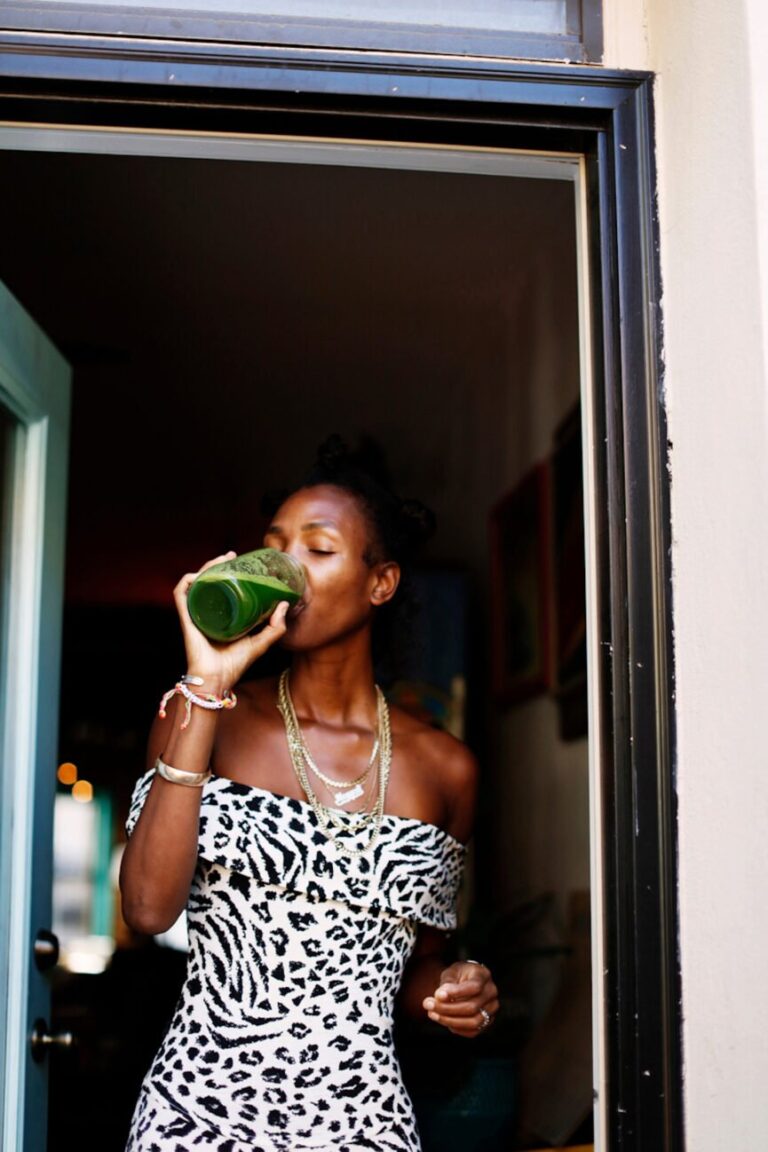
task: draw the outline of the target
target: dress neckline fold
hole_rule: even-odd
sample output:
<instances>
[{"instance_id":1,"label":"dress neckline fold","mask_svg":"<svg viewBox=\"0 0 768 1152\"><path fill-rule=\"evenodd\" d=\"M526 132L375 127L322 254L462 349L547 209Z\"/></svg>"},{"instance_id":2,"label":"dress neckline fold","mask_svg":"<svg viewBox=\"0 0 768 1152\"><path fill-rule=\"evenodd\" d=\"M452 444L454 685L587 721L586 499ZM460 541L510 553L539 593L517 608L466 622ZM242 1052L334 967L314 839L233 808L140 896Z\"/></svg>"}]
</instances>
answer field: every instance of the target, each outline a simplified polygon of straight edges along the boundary
<instances>
[{"instance_id":1,"label":"dress neckline fold","mask_svg":"<svg viewBox=\"0 0 768 1152\"><path fill-rule=\"evenodd\" d=\"M317 818L311 805L308 801L256 785L247 783L214 773L203 791L218 790L217 785L231 786L244 792L254 792L272 800L283 801L295 806L311 815L312 821L316 822ZM413 817L408 817L385 812L382 820L415 825L432 831L449 842L462 852L467 851L467 846L436 824ZM333 808L328 810L351 820L354 814Z\"/></svg>"}]
</instances>

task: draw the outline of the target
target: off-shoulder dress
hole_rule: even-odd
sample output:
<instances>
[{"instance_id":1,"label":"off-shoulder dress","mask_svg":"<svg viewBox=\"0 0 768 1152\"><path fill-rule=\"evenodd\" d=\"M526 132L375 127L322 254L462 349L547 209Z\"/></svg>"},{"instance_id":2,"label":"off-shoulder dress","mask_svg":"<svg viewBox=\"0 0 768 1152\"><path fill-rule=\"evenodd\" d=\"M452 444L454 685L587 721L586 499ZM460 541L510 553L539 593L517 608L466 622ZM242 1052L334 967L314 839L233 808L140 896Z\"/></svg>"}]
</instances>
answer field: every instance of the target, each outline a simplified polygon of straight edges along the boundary
<instances>
[{"instance_id":1,"label":"off-shoulder dress","mask_svg":"<svg viewBox=\"0 0 768 1152\"><path fill-rule=\"evenodd\" d=\"M418 1152L420 1145L411 1102L403 1084L393 1042L393 1005L420 923L448 931L455 929L456 901L464 859L464 846L433 824L385 814L378 841L370 851L355 859L341 853L326 837L310 804L215 775L204 787L199 832L199 857L187 907L190 948L185 982L168 1031L143 1083L132 1121L126 1152L190 1152L197 1148L231 1152ZM136 784L126 827L132 833L152 781L152 770Z\"/></svg>"}]
</instances>

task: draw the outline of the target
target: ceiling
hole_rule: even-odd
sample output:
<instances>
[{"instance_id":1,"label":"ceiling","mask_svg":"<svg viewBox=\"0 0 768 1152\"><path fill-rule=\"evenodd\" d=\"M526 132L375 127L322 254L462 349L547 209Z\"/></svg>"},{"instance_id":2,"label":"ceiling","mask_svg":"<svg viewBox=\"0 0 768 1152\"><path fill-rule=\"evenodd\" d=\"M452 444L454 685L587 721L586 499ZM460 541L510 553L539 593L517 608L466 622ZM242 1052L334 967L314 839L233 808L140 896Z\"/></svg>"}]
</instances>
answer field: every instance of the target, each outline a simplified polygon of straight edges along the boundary
<instances>
[{"instance_id":1,"label":"ceiling","mask_svg":"<svg viewBox=\"0 0 768 1152\"><path fill-rule=\"evenodd\" d=\"M476 461L490 497L502 464L492 413L503 410L505 390L527 386L521 367L538 354L537 334L529 330L529 298L543 278L574 277L573 186L553 180L320 166L15 152L4 154L0 201L4 221L0 276L74 365L68 588L72 597L97 596L107 570L126 598L154 600L173 574L225 547L252 548L259 529L258 497L264 488L291 482L310 462L315 445L331 431L374 435L383 446L402 492L417 495L441 511L460 507L470 459ZM484 395L485 426L475 419ZM138 571L135 554L152 556Z\"/></svg>"}]
</instances>

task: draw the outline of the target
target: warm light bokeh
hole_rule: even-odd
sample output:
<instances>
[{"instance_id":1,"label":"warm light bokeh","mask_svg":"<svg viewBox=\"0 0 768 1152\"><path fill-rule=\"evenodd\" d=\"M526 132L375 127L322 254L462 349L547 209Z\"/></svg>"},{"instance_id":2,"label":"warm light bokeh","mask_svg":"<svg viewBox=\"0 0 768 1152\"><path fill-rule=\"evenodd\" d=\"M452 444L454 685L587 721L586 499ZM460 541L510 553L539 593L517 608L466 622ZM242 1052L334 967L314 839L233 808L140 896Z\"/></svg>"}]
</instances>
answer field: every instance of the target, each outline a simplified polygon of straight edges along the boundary
<instances>
[{"instance_id":1,"label":"warm light bokeh","mask_svg":"<svg viewBox=\"0 0 768 1152\"><path fill-rule=\"evenodd\" d=\"M93 786L88 780L78 780L73 786L72 791L72 795L74 799L81 803L88 803L92 801L93 797Z\"/></svg>"},{"instance_id":2,"label":"warm light bokeh","mask_svg":"<svg viewBox=\"0 0 768 1152\"><path fill-rule=\"evenodd\" d=\"M70 762L64 762L58 767L57 774L57 778L60 783L64 785L74 785L78 778L78 771L76 765Z\"/></svg>"}]
</instances>

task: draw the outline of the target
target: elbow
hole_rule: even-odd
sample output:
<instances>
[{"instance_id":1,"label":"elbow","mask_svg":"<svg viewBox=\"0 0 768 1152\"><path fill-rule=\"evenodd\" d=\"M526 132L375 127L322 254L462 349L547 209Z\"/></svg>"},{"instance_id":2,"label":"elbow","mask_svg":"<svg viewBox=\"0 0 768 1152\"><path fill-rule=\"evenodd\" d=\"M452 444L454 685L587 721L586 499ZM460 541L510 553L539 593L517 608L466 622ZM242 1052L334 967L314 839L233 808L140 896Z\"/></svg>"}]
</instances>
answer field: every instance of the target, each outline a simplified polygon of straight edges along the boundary
<instances>
[{"instance_id":1,"label":"elbow","mask_svg":"<svg viewBox=\"0 0 768 1152\"><path fill-rule=\"evenodd\" d=\"M122 878L120 892L121 916L131 930L144 935L157 935L161 932L167 932L176 922L183 912L187 900L162 899L159 895L144 887L135 890Z\"/></svg>"},{"instance_id":2,"label":"elbow","mask_svg":"<svg viewBox=\"0 0 768 1152\"><path fill-rule=\"evenodd\" d=\"M137 897L132 898L123 891L121 903L121 911L123 919L130 929L143 935L152 936L162 933L170 929L176 921L183 910L184 905L175 905L163 904Z\"/></svg>"},{"instance_id":3,"label":"elbow","mask_svg":"<svg viewBox=\"0 0 768 1152\"><path fill-rule=\"evenodd\" d=\"M144 868L139 868L127 848L121 861L119 886L122 919L131 930L149 936L160 934L170 929L185 908L190 885L160 883Z\"/></svg>"}]
</instances>

